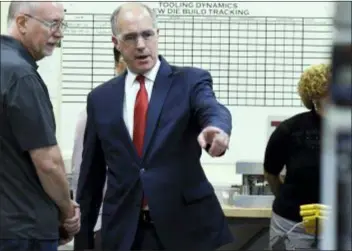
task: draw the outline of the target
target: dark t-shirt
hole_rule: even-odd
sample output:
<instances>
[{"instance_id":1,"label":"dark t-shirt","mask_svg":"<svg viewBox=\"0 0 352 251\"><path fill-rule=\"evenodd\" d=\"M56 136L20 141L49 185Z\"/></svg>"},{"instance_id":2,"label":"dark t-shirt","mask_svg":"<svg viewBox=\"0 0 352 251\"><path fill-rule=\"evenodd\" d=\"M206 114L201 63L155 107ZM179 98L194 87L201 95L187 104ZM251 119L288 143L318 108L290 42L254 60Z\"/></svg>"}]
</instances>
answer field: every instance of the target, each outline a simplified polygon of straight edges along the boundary
<instances>
[{"instance_id":1,"label":"dark t-shirt","mask_svg":"<svg viewBox=\"0 0 352 251\"><path fill-rule=\"evenodd\" d=\"M298 222L302 221L299 210L301 204L319 203L320 177L320 146L321 118L314 110L312 111L303 113L296 115L281 123L271 136L267 145L265 154L264 167L265 171L274 175L278 175L286 165L286 175L284 184L280 188L279 194L275 199L273 206L273 211L277 214L290 220Z\"/></svg>"},{"instance_id":2,"label":"dark t-shirt","mask_svg":"<svg viewBox=\"0 0 352 251\"><path fill-rule=\"evenodd\" d=\"M6 36L1 36L1 71L0 94L0 239L15 239L19 238L32 239L58 239L59 211L56 205L45 192L40 182L29 154L30 150L56 145L55 128L55 119L47 88L37 71L37 65L35 61L21 44L14 39Z\"/></svg>"}]
</instances>

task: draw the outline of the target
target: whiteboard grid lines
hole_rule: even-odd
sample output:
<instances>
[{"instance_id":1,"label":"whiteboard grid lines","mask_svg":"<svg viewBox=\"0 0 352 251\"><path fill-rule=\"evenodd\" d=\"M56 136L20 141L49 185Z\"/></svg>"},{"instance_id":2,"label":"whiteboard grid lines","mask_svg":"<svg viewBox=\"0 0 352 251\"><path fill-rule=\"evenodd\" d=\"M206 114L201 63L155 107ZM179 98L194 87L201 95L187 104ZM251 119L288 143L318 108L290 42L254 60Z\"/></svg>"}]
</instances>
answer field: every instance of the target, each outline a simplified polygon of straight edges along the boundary
<instances>
[{"instance_id":1,"label":"whiteboard grid lines","mask_svg":"<svg viewBox=\"0 0 352 251\"><path fill-rule=\"evenodd\" d=\"M221 103L228 106L302 107L301 102L297 94L297 83L303 70L310 65L330 61L330 46L332 42L332 20L328 18L282 17L196 17L188 16L182 17L158 16L161 31L159 39L159 50L169 63L178 65L199 67L208 70L212 74L214 92ZM62 66L63 70L63 86L62 91L63 103L86 103L86 96L90 90L108 80L114 76L110 23L110 15L98 14L81 14L67 13L69 28L63 40Z\"/></svg>"}]
</instances>

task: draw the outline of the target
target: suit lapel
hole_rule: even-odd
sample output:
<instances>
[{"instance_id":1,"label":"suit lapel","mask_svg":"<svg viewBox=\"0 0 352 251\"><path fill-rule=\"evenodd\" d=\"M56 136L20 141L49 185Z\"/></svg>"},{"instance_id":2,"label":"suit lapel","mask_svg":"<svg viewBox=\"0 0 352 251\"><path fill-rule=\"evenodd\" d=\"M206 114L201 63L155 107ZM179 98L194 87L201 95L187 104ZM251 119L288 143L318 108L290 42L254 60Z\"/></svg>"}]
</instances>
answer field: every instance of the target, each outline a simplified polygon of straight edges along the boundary
<instances>
[{"instance_id":1,"label":"suit lapel","mask_svg":"<svg viewBox=\"0 0 352 251\"><path fill-rule=\"evenodd\" d=\"M145 156L147 150L154 132L157 126L157 123L167 95L172 83L172 79L171 75L172 71L170 66L161 56L160 58L161 62L159 70L153 86L152 94L148 108L146 130L144 139L143 156Z\"/></svg>"},{"instance_id":2,"label":"suit lapel","mask_svg":"<svg viewBox=\"0 0 352 251\"><path fill-rule=\"evenodd\" d=\"M116 111L116 115L115 119L117 120L116 123L117 125L116 130L121 130L121 141L126 143L126 148L130 151L132 156L138 157L138 156L131 138L126 125L125 120L124 122L123 112L125 93L125 83L126 73L120 77L118 77L116 83L113 84L114 88L114 97L115 97L112 102L116 104L111 106L113 110L115 106Z\"/></svg>"}]
</instances>

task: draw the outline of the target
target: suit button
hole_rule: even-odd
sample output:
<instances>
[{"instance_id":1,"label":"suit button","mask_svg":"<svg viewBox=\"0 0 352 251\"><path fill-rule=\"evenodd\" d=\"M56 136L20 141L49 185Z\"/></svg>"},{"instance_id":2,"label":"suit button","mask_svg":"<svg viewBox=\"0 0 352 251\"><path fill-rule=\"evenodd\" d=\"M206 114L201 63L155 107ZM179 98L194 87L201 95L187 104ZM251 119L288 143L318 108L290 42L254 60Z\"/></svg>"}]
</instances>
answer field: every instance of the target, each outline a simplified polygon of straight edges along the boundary
<instances>
[{"instance_id":1,"label":"suit button","mask_svg":"<svg viewBox=\"0 0 352 251\"><path fill-rule=\"evenodd\" d=\"M140 168L140 172L142 175L145 171L145 169L143 167L141 170Z\"/></svg>"}]
</instances>

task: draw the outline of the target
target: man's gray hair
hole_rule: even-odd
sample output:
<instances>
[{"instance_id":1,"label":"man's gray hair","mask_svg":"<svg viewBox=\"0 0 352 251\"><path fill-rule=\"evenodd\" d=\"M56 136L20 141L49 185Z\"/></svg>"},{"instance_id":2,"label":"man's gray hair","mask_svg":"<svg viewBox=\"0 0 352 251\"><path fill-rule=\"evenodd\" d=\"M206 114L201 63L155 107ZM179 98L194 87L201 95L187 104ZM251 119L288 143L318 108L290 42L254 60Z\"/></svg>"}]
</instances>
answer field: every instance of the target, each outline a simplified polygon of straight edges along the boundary
<instances>
[{"instance_id":1,"label":"man's gray hair","mask_svg":"<svg viewBox=\"0 0 352 251\"><path fill-rule=\"evenodd\" d=\"M117 26L117 22L119 14L124 5L120 5L120 6L116 8L114 12L112 14L110 19L111 25L112 34L116 37L119 33L119 27ZM158 27L156 14L155 13L150 7L142 3L137 3L140 5L147 10L147 11L150 15L153 21L153 28L157 28Z\"/></svg>"},{"instance_id":2,"label":"man's gray hair","mask_svg":"<svg viewBox=\"0 0 352 251\"><path fill-rule=\"evenodd\" d=\"M8 27L10 27L18 14L22 12L29 12L36 8L38 3L39 2L35 2L17 1L11 1L9 8L7 19L7 23Z\"/></svg>"}]
</instances>

